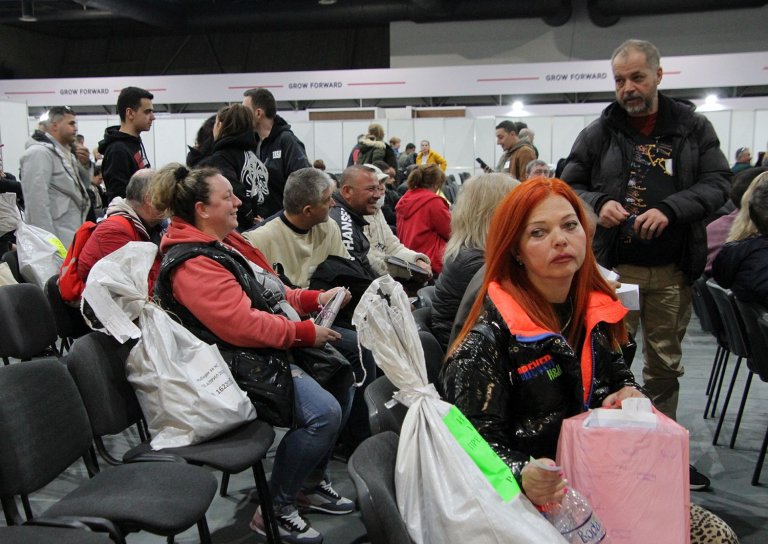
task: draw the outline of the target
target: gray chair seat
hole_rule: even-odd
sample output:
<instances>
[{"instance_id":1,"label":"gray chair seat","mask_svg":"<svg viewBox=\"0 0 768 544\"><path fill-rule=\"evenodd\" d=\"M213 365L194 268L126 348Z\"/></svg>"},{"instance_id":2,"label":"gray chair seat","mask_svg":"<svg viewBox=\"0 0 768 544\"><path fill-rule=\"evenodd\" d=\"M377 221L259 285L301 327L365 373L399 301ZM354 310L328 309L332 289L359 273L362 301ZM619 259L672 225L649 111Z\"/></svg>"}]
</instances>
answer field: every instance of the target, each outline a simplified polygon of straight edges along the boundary
<instances>
[{"instance_id":1,"label":"gray chair seat","mask_svg":"<svg viewBox=\"0 0 768 544\"><path fill-rule=\"evenodd\" d=\"M230 473L238 473L249 468L265 456L274 439L275 434L272 426L258 419L220 436L192 446L176 448L166 448L161 451L165 453L178 455L190 463L205 465ZM149 442L145 442L124 453L123 461L129 461L138 455L152 451Z\"/></svg>"},{"instance_id":2,"label":"gray chair seat","mask_svg":"<svg viewBox=\"0 0 768 544\"><path fill-rule=\"evenodd\" d=\"M105 544L112 542L107 535L82 530L53 527L19 526L8 527L0 528L0 541L4 544Z\"/></svg>"},{"instance_id":3,"label":"gray chair seat","mask_svg":"<svg viewBox=\"0 0 768 544\"><path fill-rule=\"evenodd\" d=\"M41 517L82 516L94 516L109 519L128 532L144 530L161 535L175 534L195 525L212 501L217 489L217 482L208 470L196 466L170 462L139 462L113 468L100 472L63 498L44 513Z\"/></svg>"}]
</instances>

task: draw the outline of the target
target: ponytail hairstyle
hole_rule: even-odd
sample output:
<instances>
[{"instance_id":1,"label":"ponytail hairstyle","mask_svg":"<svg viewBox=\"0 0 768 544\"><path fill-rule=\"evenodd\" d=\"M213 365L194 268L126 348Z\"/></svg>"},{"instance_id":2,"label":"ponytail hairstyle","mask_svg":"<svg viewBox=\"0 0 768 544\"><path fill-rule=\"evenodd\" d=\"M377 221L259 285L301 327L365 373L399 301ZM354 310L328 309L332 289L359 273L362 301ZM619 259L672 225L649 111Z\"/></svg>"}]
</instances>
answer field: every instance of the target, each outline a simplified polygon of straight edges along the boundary
<instances>
[{"instance_id":1,"label":"ponytail hairstyle","mask_svg":"<svg viewBox=\"0 0 768 544\"><path fill-rule=\"evenodd\" d=\"M217 169L208 167L191 170L178 163L169 163L157 172L153 178L152 205L156 208L169 210L174 215L195 226L195 202L209 203L210 195L210 189L207 179L220 174Z\"/></svg>"},{"instance_id":2,"label":"ponytail hairstyle","mask_svg":"<svg viewBox=\"0 0 768 544\"><path fill-rule=\"evenodd\" d=\"M586 240L585 260L573 277L569 294L573 302L573 318L567 341L572 345L576 344L584 322L590 291L601 291L616 300L616 294L599 272L591 245L592 235L588 227L588 219L580 200L566 183L558 179L534 178L516 187L499 205L491 221L485 248L486 271L481 289L460 332L449 350L449 356L470 332L483 308L484 300L491 282L498 282L505 291L512 296L536 325L548 330L557 331L560 327L554 308L528 278L525 268L518 265L513 257L518 251L532 210L549 196L561 196L571 204L585 232ZM608 325L609 339L615 348L626 343L628 338L625 324L621 322Z\"/></svg>"},{"instance_id":3,"label":"ponytail hairstyle","mask_svg":"<svg viewBox=\"0 0 768 544\"><path fill-rule=\"evenodd\" d=\"M216 115L216 120L221 123L218 136L219 140L225 137L238 135L253 130L253 114L251 110L241 104L234 104L220 108Z\"/></svg>"},{"instance_id":4,"label":"ponytail hairstyle","mask_svg":"<svg viewBox=\"0 0 768 544\"><path fill-rule=\"evenodd\" d=\"M445 175L438 165L433 164L421 165L412 171L407 180L407 185L408 189L415 189L422 188L431 190L436 192L445 183Z\"/></svg>"}]
</instances>

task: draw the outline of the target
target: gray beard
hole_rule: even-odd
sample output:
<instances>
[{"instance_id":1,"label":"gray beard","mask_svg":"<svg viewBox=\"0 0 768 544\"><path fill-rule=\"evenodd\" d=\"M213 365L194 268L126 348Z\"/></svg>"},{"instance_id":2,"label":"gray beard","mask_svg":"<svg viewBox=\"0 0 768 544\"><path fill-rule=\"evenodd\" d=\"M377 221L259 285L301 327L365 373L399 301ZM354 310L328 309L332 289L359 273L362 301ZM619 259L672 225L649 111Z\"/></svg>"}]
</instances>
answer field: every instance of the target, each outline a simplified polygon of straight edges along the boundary
<instances>
[{"instance_id":1,"label":"gray beard","mask_svg":"<svg viewBox=\"0 0 768 544\"><path fill-rule=\"evenodd\" d=\"M654 98L658 95L654 95L653 97L647 99L643 99L643 104L636 106L629 106L624 102L620 103L622 107L628 114L632 115L643 114L648 112L652 107Z\"/></svg>"}]
</instances>

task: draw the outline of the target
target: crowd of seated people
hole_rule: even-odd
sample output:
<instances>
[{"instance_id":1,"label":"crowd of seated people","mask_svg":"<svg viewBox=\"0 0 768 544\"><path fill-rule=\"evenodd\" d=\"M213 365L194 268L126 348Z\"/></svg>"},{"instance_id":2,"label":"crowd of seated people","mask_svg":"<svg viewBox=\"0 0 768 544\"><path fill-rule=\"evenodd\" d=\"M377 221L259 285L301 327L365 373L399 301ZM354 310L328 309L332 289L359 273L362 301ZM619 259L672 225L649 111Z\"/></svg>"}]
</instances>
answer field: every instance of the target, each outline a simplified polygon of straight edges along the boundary
<instances>
[{"instance_id":1,"label":"crowd of seated people","mask_svg":"<svg viewBox=\"0 0 768 544\"><path fill-rule=\"evenodd\" d=\"M322 159L287 174L282 189L282 209L266 218L258 215L260 191L268 174L259 156L260 136L254 130L254 110L243 104L225 106L202 125L184 166L173 163L156 170L139 170L128 185L126 196L104 204L106 214L83 252L83 281L94 263L132 240L153 241L161 248L149 281L158 302L199 338L219 346L227 361L238 351L334 345L352 366L356 384L341 395L331 393L297 365L292 365L294 423L278 446L269 486L283 542L320 543L323 537L302 515L308 510L340 515L354 512L354 503L335 491L326 467L341 443L345 457L370 434L362 392L378 375L372 353L358 348L355 331L341 326L322 327L310 318L348 285L342 281L323 290L310 288L319 273L343 262L358 267L364 284L391 271L386 258L396 257L422 269L435 290L429 329L448 355L439 384L445 399L457 405L514 471L528 497L537 505L562 499L566 483L557 475L526 464L530 457L553 458L560 421L582 409L563 381L543 392L540 405L512 413L509 403L528 396L526 383L503 384L507 354L498 352L498 340L477 331L478 324L487 324L507 341L525 327L551 331L566 338L578 360L585 337L597 345L590 406L613 405L644 393L623 361L621 347L630 342L612 286L599 277L588 241L595 222L564 183L550 179L551 168L538 158L526 165L527 181L522 184L506 173L482 174L463 182L452 205L441 191L447 178L440 165L423 159L410 167L403 196L393 189L398 170L388 162L352 165L334 177L325 172ZM715 278L742 296L763 296L762 287L744 273L765 248L765 174L734 187L733 200L743 208L727 216L734 226L726 243L714 263ZM553 283L539 244L529 239L529 224L536 220L559 232L576 251ZM459 323L457 340L450 342L459 305L472 279L483 266L482 283L469 315ZM259 306L257 293L265 287L281 299L284 316ZM266 530L259 509L253 515L249 528L264 537ZM182 255L192 247L206 249L188 260L162 257ZM497 387L498 395L483 399L476 391ZM355 290L344 299L348 310L356 304ZM534 426L540 429L530 437L520 430ZM539 425L543 411L548 412L547 425ZM132 230L122 227L117 218L130 222ZM601 304L599 314L592 315L595 300ZM542 343L541 352L555 349Z\"/></svg>"}]
</instances>

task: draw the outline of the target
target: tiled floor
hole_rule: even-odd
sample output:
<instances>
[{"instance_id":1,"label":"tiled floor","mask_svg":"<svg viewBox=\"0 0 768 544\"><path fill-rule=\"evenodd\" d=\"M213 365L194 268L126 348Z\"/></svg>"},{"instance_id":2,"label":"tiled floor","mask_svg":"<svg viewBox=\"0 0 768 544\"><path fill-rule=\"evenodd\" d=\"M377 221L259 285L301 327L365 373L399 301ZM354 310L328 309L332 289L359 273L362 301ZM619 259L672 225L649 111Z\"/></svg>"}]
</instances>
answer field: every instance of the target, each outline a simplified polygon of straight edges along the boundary
<instances>
[{"instance_id":1,"label":"tiled floor","mask_svg":"<svg viewBox=\"0 0 768 544\"><path fill-rule=\"evenodd\" d=\"M768 540L768 468L763 470L762 485L753 488L750 481L756 459L768 422L768 384L754 380L735 449L731 450L727 446L746 374L744 368L729 409L718 447L711 444L717 420L702 418L706 398L704 394L715 349L712 339L701 331L694 317L685 340L685 358L686 374L681 383L679 422L690 430L690 460L712 480L712 490L708 492L692 492L692 501L720 515L735 529L743 544L765 544ZM252 499L253 481L251 471L231 477L229 497L222 498L217 496L208 512L208 519L214 542L222 544L253 542L259 541L248 529L248 523L256 506ZM346 516L309 515L312 524L323 533L327 544L350 544L366 533L359 513ZM31 496L32 508L39 513L85 476L82 465L78 463L45 489ZM347 474L345 464L333 461L331 471L337 489L350 498L355 496L354 487ZM134 534L127 539L130 544L163 543L165 539L147 534ZM198 542L196 531L191 530L175 539L180 543ZM137 437L128 435L114 440L116 448L125 447L126 441L135 441ZM726 387L733 365L731 361L727 374Z\"/></svg>"}]
</instances>

